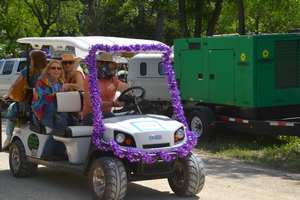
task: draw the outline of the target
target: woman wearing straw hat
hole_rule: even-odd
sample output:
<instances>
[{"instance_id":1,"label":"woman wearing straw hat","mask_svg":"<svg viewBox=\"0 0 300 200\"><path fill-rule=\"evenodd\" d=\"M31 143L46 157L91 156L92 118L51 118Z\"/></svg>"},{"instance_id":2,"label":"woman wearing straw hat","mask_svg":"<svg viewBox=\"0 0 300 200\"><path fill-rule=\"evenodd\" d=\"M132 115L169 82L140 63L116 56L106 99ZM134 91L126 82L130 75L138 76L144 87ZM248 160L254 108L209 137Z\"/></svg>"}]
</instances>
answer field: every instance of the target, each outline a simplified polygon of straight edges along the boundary
<instances>
[{"instance_id":1,"label":"woman wearing straw hat","mask_svg":"<svg viewBox=\"0 0 300 200\"><path fill-rule=\"evenodd\" d=\"M62 57L61 62L64 70L65 78L64 76L65 82L64 87L68 87L63 89L67 90L83 90L83 84L85 76L82 69L79 65L80 59L79 57L76 57L72 54L66 53L62 55Z\"/></svg>"}]
</instances>

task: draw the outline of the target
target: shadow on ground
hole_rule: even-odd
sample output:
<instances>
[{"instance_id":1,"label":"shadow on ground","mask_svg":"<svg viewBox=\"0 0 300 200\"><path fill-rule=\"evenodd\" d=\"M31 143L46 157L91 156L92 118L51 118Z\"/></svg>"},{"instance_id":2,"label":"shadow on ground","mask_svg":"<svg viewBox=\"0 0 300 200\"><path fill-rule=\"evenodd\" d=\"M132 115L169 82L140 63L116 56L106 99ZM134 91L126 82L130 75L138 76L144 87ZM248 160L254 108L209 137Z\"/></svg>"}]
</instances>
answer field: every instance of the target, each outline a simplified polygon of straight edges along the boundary
<instances>
[{"instance_id":1,"label":"shadow on ground","mask_svg":"<svg viewBox=\"0 0 300 200\"><path fill-rule=\"evenodd\" d=\"M62 171L58 171L42 167L43 168L39 168L39 172L37 176L28 178L15 178L11 176L9 170L0 171L0 199L3 200L20 200L18 199L27 200L50 199L63 200L70 199L74 200L91 199L90 191L89 191L87 178L84 176L72 173ZM135 200L151 200L155 199L164 200L183 199L167 191L161 191L141 185L136 182L128 184L128 189L126 199ZM200 198L198 197L194 197L190 198L183 198L186 200L195 200Z\"/></svg>"}]
</instances>

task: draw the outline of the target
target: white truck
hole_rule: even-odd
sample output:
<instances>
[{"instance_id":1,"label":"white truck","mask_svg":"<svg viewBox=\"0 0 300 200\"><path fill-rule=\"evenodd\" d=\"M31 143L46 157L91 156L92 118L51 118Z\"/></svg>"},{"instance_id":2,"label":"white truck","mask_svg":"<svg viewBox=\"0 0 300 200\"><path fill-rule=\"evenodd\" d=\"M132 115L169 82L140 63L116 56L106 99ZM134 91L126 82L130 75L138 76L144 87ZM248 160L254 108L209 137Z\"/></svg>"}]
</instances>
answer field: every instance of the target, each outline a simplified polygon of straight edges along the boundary
<instances>
[{"instance_id":1,"label":"white truck","mask_svg":"<svg viewBox=\"0 0 300 200\"><path fill-rule=\"evenodd\" d=\"M20 74L20 71L27 65L26 58L10 58L8 59L4 59L0 60L0 96L2 96L7 93L7 92L11 85L17 78Z\"/></svg>"},{"instance_id":2,"label":"white truck","mask_svg":"<svg viewBox=\"0 0 300 200\"><path fill-rule=\"evenodd\" d=\"M142 108L143 112L148 113L164 114L170 117L172 116L171 99L167 85L166 78L163 70L164 68L161 60L162 54L140 53L131 58L128 63L128 72L127 81L130 87L138 86L143 87L147 92L144 99L145 102L143 103ZM173 54L171 57L173 58Z\"/></svg>"}]
</instances>

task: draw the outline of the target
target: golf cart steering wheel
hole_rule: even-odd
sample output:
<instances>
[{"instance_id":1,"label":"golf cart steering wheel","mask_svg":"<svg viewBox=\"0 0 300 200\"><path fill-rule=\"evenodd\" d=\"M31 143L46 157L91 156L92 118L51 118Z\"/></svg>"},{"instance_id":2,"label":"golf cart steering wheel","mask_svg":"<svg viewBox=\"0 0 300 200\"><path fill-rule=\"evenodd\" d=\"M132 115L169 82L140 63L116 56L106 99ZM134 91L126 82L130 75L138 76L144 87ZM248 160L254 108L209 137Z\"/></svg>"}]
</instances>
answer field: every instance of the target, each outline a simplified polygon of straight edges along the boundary
<instances>
[{"instance_id":1,"label":"golf cart steering wheel","mask_svg":"<svg viewBox=\"0 0 300 200\"><path fill-rule=\"evenodd\" d=\"M142 89L144 88L138 86L134 86L127 89L121 93L117 100L125 103L125 106L119 111L131 110L135 107L141 112L139 107L138 104L144 99L145 93L145 89Z\"/></svg>"},{"instance_id":2,"label":"golf cart steering wheel","mask_svg":"<svg viewBox=\"0 0 300 200\"><path fill-rule=\"evenodd\" d=\"M131 87L122 92L118 98L118 101L121 101L127 103L135 103L136 101L140 102L139 101L143 100L145 94L145 90L141 87L137 86L133 86L135 87Z\"/></svg>"}]
</instances>

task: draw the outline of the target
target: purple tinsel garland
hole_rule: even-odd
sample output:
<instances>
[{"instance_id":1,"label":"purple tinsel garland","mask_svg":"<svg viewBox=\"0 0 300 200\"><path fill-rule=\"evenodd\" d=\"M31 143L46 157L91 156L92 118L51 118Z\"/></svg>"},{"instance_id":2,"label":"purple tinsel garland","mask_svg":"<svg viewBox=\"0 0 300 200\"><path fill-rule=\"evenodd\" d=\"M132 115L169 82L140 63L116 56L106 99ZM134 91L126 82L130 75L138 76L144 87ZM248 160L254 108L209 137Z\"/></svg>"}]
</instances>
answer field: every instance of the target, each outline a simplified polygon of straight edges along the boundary
<instances>
[{"instance_id":1,"label":"purple tinsel garland","mask_svg":"<svg viewBox=\"0 0 300 200\"><path fill-rule=\"evenodd\" d=\"M180 94L177 86L175 73L171 64L171 49L166 45L161 44L155 45L136 45L122 46L114 45L112 46L99 44L91 47L89 54L86 58L86 62L89 68L89 87L91 98L91 104L93 111L93 127L92 140L94 144L98 149L106 151L112 150L115 155L120 158L125 158L132 162L137 162L141 161L147 164L155 163L159 158L167 162L174 160L178 157L182 158L187 156L192 150L197 143L197 136L187 128L186 133L187 138L185 143L178 147L177 147L162 151L146 151L140 148L126 147L122 147L112 140L108 143L101 138L105 130L104 124L102 118L101 105L100 88L98 88L97 80L96 57L96 52L101 51L112 53L125 52L159 52L163 53L162 61L164 65L164 71L167 78L169 91L172 98L172 106L177 120L184 124L185 127L189 127L188 126L184 113L180 98Z\"/></svg>"}]
</instances>

